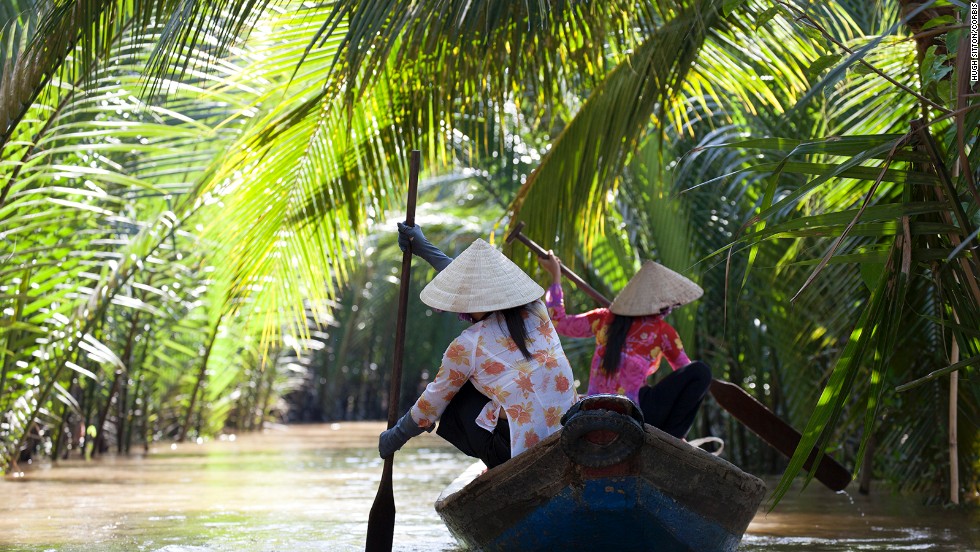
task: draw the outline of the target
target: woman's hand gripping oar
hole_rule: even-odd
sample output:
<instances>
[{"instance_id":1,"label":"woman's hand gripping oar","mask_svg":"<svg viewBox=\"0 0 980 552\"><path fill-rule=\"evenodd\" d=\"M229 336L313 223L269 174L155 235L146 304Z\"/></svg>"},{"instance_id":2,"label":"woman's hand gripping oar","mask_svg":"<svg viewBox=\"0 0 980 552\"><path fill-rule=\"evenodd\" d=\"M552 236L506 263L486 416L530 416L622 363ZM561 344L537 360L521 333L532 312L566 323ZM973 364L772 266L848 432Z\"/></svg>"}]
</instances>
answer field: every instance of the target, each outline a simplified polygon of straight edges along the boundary
<instances>
[{"instance_id":1,"label":"woman's hand gripping oar","mask_svg":"<svg viewBox=\"0 0 980 552\"><path fill-rule=\"evenodd\" d=\"M395 515L395 508L392 485L393 455L384 459L383 473L377 494L369 515L365 551L370 552L388 552L392 550ZM403 254L399 291L393 365L390 384L387 427L392 429L398 418L402 365L404 349L412 254L411 250L406 250ZM409 189L407 195L407 211L405 225L414 226L414 222L420 161L420 151L412 150L410 161Z\"/></svg>"},{"instance_id":2,"label":"woman's hand gripping oar","mask_svg":"<svg viewBox=\"0 0 980 552\"><path fill-rule=\"evenodd\" d=\"M788 458L792 457L801 439L801 434L740 387L732 383L713 379L709 390L718 404L764 441ZM832 490L837 491L843 490L852 480L851 472L827 455L823 455L815 473L815 478ZM559 266L563 274L603 307L607 307L612 303L564 265ZM522 233L524 222L519 222L507 236L506 243L512 243L515 239L523 243L535 254L543 258L549 255L543 248ZM804 467L808 471L818 452L813 449Z\"/></svg>"}]
</instances>

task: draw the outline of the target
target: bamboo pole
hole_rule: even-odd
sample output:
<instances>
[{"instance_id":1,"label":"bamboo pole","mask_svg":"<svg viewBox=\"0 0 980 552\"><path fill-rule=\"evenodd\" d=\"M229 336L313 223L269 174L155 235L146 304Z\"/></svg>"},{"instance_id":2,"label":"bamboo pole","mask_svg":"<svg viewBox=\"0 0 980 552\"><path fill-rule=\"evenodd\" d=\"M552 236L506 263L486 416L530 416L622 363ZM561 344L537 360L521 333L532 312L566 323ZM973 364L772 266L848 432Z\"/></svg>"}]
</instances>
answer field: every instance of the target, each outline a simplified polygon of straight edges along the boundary
<instances>
[{"instance_id":1,"label":"bamboo pole","mask_svg":"<svg viewBox=\"0 0 980 552\"><path fill-rule=\"evenodd\" d=\"M950 468L950 501L954 504L959 504L959 484L957 420L958 392L958 370L954 370L950 375L949 404L949 446ZM952 365L959 362L959 346L955 336L953 335L950 359Z\"/></svg>"}]
</instances>

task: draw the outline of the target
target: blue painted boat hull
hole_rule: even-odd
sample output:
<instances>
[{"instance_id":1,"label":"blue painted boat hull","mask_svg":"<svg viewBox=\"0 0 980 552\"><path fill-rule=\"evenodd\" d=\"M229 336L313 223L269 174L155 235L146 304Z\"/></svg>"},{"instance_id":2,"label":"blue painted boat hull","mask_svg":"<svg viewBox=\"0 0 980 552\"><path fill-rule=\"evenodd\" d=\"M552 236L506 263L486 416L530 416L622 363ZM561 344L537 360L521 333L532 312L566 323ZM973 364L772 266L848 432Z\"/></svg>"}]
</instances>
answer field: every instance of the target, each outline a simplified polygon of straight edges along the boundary
<instances>
[{"instance_id":1,"label":"blue painted boat hull","mask_svg":"<svg viewBox=\"0 0 980 552\"><path fill-rule=\"evenodd\" d=\"M584 481L580 487L568 487L499 536L480 548L486 550L551 550L595 552L614 542L616 551L633 551L688 552L692 550L735 551L741 537L691 512L641 478L633 477L612 477Z\"/></svg>"}]
</instances>

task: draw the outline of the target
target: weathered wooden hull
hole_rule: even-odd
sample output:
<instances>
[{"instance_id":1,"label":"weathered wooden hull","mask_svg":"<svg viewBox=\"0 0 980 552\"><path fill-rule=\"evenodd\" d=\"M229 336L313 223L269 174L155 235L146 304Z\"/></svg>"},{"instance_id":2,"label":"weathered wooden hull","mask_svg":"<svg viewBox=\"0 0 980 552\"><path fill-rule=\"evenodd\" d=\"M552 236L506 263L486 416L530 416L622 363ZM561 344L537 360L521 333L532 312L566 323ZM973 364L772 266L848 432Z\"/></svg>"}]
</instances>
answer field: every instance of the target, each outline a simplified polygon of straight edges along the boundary
<instances>
[{"instance_id":1,"label":"weathered wooden hull","mask_svg":"<svg viewBox=\"0 0 980 552\"><path fill-rule=\"evenodd\" d=\"M638 451L624 461L601 468L587 467L574 463L561 445L559 432L514 459L470 480L464 475L445 491L436 503L436 509L456 538L470 549L484 551L526 551L551 550L596 552L600 550L673 552L678 551L735 551L766 491L762 481L727 462L647 425Z\"/></svg>"}]
</instances>

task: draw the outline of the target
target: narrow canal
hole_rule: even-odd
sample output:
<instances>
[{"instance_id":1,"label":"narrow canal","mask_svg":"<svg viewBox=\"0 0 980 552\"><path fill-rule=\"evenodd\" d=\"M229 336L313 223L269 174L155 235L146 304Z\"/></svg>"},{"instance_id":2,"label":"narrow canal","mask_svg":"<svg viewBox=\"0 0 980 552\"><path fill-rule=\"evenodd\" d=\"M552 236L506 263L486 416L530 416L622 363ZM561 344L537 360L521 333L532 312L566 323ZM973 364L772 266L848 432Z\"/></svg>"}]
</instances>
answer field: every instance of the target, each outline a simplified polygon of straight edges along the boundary
<instances>
[{"instance_id":1,"label":"narrow canal","mask_svg":"<svg viewBox=\"0 0 980 552\"><path fill-rule=\"evenodd\" d=\"M261 434L228 437L210 443L155 447L147 458L108 459L87 463L75 460L60 463L58 467L33 466L0 482L0 550L13 552L70 551L250 552L363 551L367 517L377 489L382 465L375 448L382 422L275 427ZM913 500L893 496L881 488L870 497L831 493L815 483L801 493L792 491L771 513L759 512L746 534L741 550L754 552L883 550L980 551L980 514L919 505ZM433 503L443 488L471 463L468 458L455 452L439 438L423 434L396 456L394 488L397 511L395 549L401 551L456 551L454 541L433 510Z\"/></svg>"}]
</instances>

